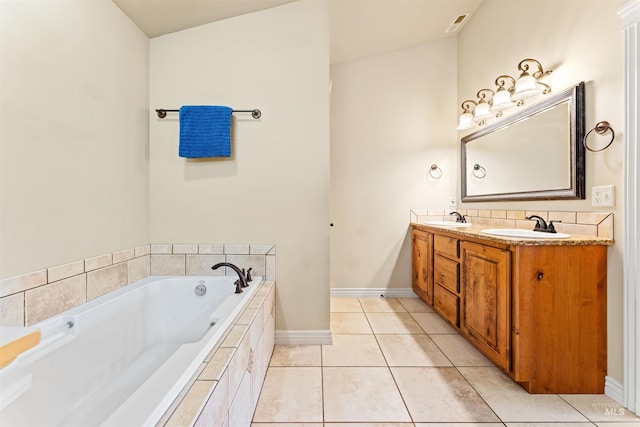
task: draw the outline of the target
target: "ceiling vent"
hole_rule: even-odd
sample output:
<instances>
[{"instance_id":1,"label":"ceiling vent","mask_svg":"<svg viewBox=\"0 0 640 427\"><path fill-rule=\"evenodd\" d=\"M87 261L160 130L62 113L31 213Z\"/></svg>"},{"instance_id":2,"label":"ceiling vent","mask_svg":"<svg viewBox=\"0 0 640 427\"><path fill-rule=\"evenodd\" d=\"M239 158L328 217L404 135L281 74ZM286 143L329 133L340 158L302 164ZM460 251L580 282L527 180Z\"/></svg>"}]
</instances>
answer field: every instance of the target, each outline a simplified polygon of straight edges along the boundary
<instances>
[{"instance_id":1,"label":"ceiling vent","mask_svg":"<svg viewBox=\"0 0 640 427\"><path fill-rule=\"evenodd\" d=\"M445 33L453 33L457 32L468 19L470 12L466 12L468 13L461 14L456 17L447 29Z\"/></svg>"}]
</instances>

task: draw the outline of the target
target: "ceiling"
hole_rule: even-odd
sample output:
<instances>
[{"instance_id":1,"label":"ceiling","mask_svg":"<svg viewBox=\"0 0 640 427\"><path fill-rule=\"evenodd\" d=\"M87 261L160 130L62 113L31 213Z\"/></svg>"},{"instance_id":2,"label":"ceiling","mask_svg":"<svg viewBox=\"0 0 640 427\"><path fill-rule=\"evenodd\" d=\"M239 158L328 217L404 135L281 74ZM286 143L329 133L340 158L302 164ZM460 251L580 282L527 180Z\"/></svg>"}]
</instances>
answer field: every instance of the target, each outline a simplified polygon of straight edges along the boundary
<instances>
[{"instance_id":1,"label":"ceiling","mask_svg":"<svg viewBox=\"0 0 640 427\"><path fill-rule=\"evenodd\" d=\"M452 23L458 16L468 12L472 14L479 7L483 0L326 0L329 6L331 63L335 63L394 50L431 41L451 35L447 30ZM112 0L150 38L221 20L278 6L297 0ZM470 16L463 23L467 22Z\"/></svg>"}]
</instances>

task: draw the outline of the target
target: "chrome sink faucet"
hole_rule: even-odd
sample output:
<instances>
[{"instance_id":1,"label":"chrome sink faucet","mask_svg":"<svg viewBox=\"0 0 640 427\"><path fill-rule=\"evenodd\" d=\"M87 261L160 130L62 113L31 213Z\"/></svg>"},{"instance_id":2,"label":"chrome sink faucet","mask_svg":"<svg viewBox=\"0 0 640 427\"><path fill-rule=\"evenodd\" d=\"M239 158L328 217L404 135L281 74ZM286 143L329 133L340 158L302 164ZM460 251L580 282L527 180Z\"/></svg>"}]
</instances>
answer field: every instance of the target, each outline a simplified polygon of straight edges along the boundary
<instances>
[{"instance_id":1,"label":"chrome sink faucet","mask_svg":"<svg viewBox=\"0 0 640 427\"><path fill-rule=\"evenodd\" d=\"M215 270L223 266L232 268L237 274L239 278L234 284L236 285L235 293L243 293L242 288L248 287L247 281L242 271L238 267L233 264L226 262L222 262L215 265L211 267L214 271Z\"/></svg>"}]
</instances>

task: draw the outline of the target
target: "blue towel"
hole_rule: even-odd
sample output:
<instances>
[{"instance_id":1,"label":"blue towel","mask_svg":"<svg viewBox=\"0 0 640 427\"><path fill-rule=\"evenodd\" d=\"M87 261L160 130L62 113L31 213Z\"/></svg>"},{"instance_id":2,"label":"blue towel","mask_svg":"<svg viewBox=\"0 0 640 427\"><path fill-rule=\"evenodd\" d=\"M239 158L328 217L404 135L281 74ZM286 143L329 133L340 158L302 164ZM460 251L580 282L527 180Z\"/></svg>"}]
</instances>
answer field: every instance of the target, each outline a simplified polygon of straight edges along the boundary
<instances>
[{"instance_id":1,"label":"blue towel","mask_svg":"<svg viewBox=\"0 0 640 427\"><path fill-rule=\"evenodd\" d=\"M231 157L231 126L232 108L224 106L182 106L179 111L180 133L179 156L186 158Z\"/></svg>"}]
</instances>

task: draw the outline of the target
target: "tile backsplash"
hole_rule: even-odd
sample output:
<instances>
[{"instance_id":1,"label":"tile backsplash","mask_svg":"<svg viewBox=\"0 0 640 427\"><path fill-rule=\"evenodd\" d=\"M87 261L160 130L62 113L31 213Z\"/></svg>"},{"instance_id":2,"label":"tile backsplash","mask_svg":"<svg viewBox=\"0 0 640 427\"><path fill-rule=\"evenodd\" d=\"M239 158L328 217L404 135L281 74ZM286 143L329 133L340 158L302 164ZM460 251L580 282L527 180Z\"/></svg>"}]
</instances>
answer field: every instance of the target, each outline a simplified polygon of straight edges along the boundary
<instances>
[{"instance_id":1,"label":"tile backsplash","mask_svg":"<svg viewBox=\"0 0 640 427\"><path fill-rule=\"evenodd\" d=\"M150 244L122 250L32 272L22 275L0 280L0 326L28 326L55 315L102 295L152 275L231 275L235 273L230 269L211 270L211 266L219 262L231 262L242 268L252 268L252 276L261 276L268 280L275 280L275 245L175 244Z\"/></svg>"},{"instance_id":2,"label":"tile backsplash","mask_svg":"<svg viewBox=\"0 0 640 427\"><path fill-rule=\"evenodd\" d=\"M558 232L593 237L600 237L610 239L614 238L613 229L614 225L612 212L587 212L565 211L512 210L466 209L455 209L459 214L467 216L467 221L473 224L501 227L532 229L534 223L524 218L531 215L537 215L548 221L555 220L554 225ZM410 214L410 223L424 223L428 221L451 220L455 218L449 215L450 210L444 209L411 209Z\"/></svg>"}]
</instances>

